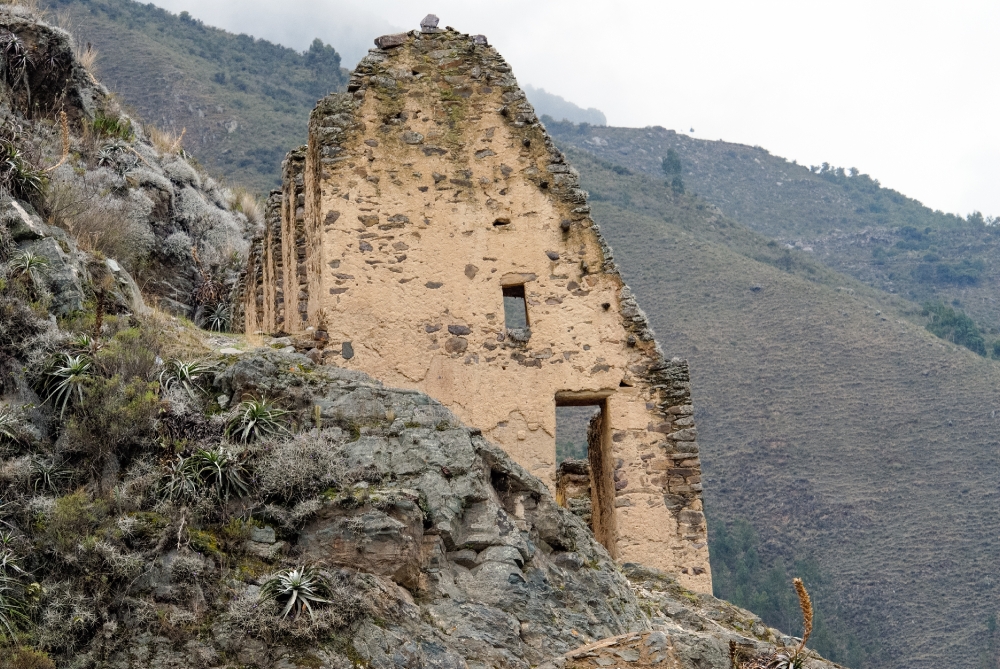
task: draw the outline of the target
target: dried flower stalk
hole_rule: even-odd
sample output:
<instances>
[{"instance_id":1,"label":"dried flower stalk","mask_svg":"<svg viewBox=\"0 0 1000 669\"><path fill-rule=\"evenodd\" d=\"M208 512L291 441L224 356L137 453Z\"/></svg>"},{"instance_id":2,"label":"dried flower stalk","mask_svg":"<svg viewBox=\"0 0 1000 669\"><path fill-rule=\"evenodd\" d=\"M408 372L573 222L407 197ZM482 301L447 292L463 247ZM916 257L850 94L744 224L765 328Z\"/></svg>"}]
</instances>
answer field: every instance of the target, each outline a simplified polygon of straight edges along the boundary
<instances>
[{"instance_id":1,"label":"dried flower stalk","mask_svg":"<svg viewBox=\"0 0 1000 669\"><path fill-rule=\"evenodd\" d=\"M794 654L797 655L803 650L808 639L813 629L813 625L814 613L811 599L807 591L801 578L794 578L793 582L798 598L803 617L804 627L804 631L802 639Z\"/></svg>"}]
</instances>

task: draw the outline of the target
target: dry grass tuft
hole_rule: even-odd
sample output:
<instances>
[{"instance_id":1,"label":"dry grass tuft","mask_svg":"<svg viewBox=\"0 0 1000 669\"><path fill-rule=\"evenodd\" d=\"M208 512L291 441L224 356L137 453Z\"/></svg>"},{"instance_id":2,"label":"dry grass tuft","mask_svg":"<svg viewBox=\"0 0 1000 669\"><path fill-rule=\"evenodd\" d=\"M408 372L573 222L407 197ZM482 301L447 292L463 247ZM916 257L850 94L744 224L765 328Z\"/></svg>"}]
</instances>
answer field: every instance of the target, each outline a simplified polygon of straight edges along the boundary
<instances>
[{"instance_id":1,"label":"dry grass tuft","mask_svg":"<svg viewBox=\"0 0 1000 669\"><path fill-rule=\"evenodd\" d=\"M94 48L92 44L88 42L85 47L78 46L75 53L76 58L81 65L83 67L90 72L92 72L99 55L98 49Z\"/></svg>"},{"instance_id":2,"label":"dry grass tuft","mask_svg":"<svg viewBox=\"0 0 1000 669\"><path fill-rule=\"evenodd\" d=\"M65 111L60 111L59 117L60 119L60 124L62 147L61 157L57 163L44 171L48 172L53 171L65 163L70 151L70 140L68 118Z\"/></svg>"},{"instance_id":3,"label":"dry grass tuft","mask_svg":"<svg viewBox=\"0 0 1000 669\"><path fill-rule=\"evenodd\" d=\"M183 128L181 133L177 135L168 130L163 130L151 125L146 127L146 130L151 142L156 150L161 154L167 155L176 153L181 149L183 138L186 133L186 128Z\"/></svg>"},{"instance_id":4,"label":"dry grass tuft","mask_svg":"<svg viewBox=\"0 0 1000 669\"><path fill-rule=\"evenodd\" d=\"M82 250L101 253L122 263L130 271L134 271L142 259L149 253L155 241L152 231L128 201L104 197L104 184L99 182L75 181L55 178L51 183L48 196L51 213L49 223L65 230L73 236Z\"/></svg>"},{"instance_id":5,"label":"dry grass tuft","mask_svg":"<svg viewBox=\"0 0 1000 669\"><path fill-rule=\"evenodd\" d=\"M0 0L0 5L16 6L26 9L40 19L46 18L47 14L47 11L41 7L40 0Z\"/></svg>"},{"instance_id":6,"label":"dry grass tuft","mask_svg":"<svg viewBox=\"0 0 1000 669\"><path fill-rule=\"evenodd\" d=\"M239 186L229 189L227 198L232 209L236 211L244 213L252 226L256 227L263 224L263 207L257 195L244 187Z\"/></svg>"},{"instance_id":7,"label":"dry grass tuft","mask_svg":"<svg viewBox=\"0 0 1000 669\"><path fill-rule=\"evenodd\" d=\"M264 347L264 334L260 330L252 332L248 330L244 336L245 349L250 350Z\"/></svg>"}]
</instances>

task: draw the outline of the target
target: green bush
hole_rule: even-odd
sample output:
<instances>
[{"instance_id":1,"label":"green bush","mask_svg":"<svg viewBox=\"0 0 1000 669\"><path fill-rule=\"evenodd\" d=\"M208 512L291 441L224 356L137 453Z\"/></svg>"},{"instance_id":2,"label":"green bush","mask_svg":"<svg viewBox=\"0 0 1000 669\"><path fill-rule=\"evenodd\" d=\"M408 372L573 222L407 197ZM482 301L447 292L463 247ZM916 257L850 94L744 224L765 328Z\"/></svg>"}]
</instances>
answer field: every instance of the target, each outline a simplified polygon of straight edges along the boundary
<instances>
[{"instance_id":1,"label":"green bush","mask_svg":"<svg viewBox=\"0 0 1000 669\"><path fill-rule=\"evenodd\" d=\"M154 379L157 364L156 359L162 346L159 336L152 328L132 327L117 333L112 339L102 346L94 356L94 366L97 373L107 378L117 376L126 381L136 379L147 381Z\"/></svg>"},{"instance_id":2,"label":"green bush","mask_svg":"<svg viewBox=\"0 0 1000 669\"><path fill-rule=\"evenodd\" d=\"M926 329L941 338L967 348L982 356L987 356L986 344L983 332L973 320L964 313L946 305L942 301L925 303L924 308L924 315L929 316L931 321L926 325Z\"/></svg>"},{"instance_id":3,"label":"green bush","mask_svg":"<svg viewBox=\"0 0 1000 669\"><path fill-rule=\"evenodd\" d=\"M846 629L837 617L838 611L828 603L829 582L814 559L798 559L786 566L784 561L763 555L760 538L754 528L745 520L737 519L728 524L718 523L709 518L710 542L710 557L713 579L713 594L757 614L768 624L788 633L801 634L802 620L797 597L791 586L792 576L789 571L809 582L815 606L815 621L810 646L832 660L854 666L862 665L862 660L873 649L863 649L855 635Z\"/></svg>"},{"instance_id":4,"label":"green bush","mask_svg":"<svg viewBox=\"0 0 1000 669\"><path fill-rule=\"evenodd\" d=\"M43 548L64 555L71 555L81 541L94 531L104 521L108 514L107 502L101 498L91 499L85 490L81 489L57 499L51 511L37 523Z\"/></svg>"},{"instance_id":5,"label":"green bush","mask_svg":"<svg viewBox=\"0 0 1000 669\"><path fill-rule=\"evenodd\" d=\"M131 121L126 117L107 116L102 112L98 112L92 124L92 128L95 134L99 137L115 138L126 141L133 141L135 136Z\"/></svg>"},{"instance_id":6,"label":"green bush","mask_svg":"<svg viewBox=\"0 0 1000 669\"><path fill-rule=\"evenodd\" d=\"M679 175L682 173L682 164L679 156L676 150L672 148L667 149L667 154L662 160L661 169L666 176Z\"/></svg>"},{"instance_id":7,"label":"green bush","mask_svg":"<svg viewBox=\"0 0 1000 669\"><path fill-rule=\"evenodd\" d=\"M42 651L24 647L19 647L6 650L0 658L0 669L56 669L55 663L49 658L48 654Z\"/></svg>"},{"instance_id":8,"label":"green bush","mask_svg":"<svg viewBox=\"0 0 1000 669\"><path fill-rule=\"evenodd\" d=\"M150 444L155 436L155 421L161 404L156 393L157 385L137 378L125 381L119 375L111 378L95 377L86 380L81 403L75 408L65 428L73 451L85 454L91 459L90 466L99 471L109 457L125 455Z\"/></svg>"}]
</instances>

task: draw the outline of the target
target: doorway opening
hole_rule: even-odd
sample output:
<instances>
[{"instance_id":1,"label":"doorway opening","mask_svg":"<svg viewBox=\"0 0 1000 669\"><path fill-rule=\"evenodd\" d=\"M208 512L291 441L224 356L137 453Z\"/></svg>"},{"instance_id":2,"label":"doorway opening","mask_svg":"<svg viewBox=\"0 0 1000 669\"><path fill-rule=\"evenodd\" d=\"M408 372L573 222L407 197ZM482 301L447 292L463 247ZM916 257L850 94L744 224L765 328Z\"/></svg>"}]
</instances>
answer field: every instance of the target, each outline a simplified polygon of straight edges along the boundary
<instances>
[{"instance_id":1,"label":"doorway opening","mask_svg":"<svg viewBox=\"0 0 1000 669\"><path fill-rule=\"evenodd\" d=\"M598 541L615 557L616 553L616 527L614 505L614 468L611 450L611 433L608 406L610 392L590 393L561 392L556 394L556 420L557 502L583 518L589 523Z\"/></svg>"}]
</instances>

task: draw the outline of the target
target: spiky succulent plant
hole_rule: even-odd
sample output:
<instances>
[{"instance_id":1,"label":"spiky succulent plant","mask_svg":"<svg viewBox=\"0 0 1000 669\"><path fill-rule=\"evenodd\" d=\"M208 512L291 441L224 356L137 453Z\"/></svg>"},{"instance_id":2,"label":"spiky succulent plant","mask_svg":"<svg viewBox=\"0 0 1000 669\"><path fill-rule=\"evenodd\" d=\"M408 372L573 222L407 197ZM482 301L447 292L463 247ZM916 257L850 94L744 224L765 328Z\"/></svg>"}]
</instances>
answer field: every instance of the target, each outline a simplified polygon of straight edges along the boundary
<instances>
[{"instance_id":1,"label":"spiky succulent plant","mask_svg":"<svg viewBox=\"0 0 1000 669\"><path fill-rule=\"evenodd\" d=\"M280 617L285 618L289 616L298 617L304 612L313 615L313 605L330 603L331 590L329 581L316 567L303 566L280 571L264 582L260 591L261 599L273 599L285 605Z\"/></svg>"},{"instance_id":2,"label":"spiky succulent plant","mask_svg":"<svg viewBox=\"0 0 1000 669\"><path fill-rule=\"evenodd\" d=\"M239 403L227 424L225 432L226 436L232 440L247 443L263 437L276 436L289 433L284 417L290 413L280 408L273 402L265 398L252 398Z\"/></svg>"}]
</instances>

